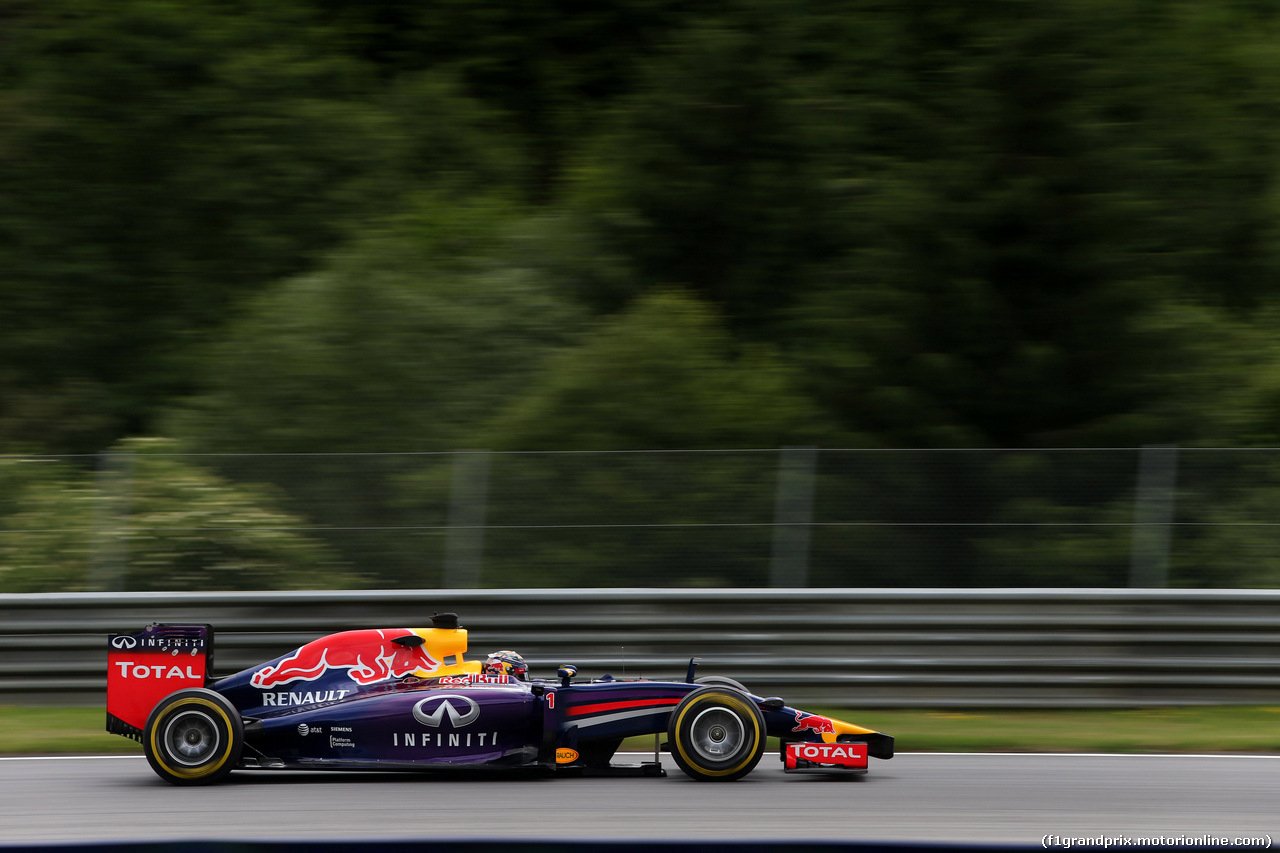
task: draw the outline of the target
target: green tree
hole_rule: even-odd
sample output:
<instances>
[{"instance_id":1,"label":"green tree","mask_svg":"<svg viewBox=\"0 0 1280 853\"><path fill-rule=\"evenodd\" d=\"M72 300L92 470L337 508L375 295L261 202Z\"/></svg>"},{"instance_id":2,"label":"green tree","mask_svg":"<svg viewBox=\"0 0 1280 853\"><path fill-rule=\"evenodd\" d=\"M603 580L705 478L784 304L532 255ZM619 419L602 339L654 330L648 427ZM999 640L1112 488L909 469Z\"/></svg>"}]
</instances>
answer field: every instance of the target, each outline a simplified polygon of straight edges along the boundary
<instances>
[{"instance_id":1,"label":"green tree","mask_svg":"<svg viewBox=\"0 0 1280 853\"><path fill-rule=\"evenodd\" d=\"M604 321L576 347L551 358L541 376L511 407L499 414L485 431L488 446L497 449L712 449L772 447L834 439L841 434L821 418L797 387L799 379L791 367L766 346L737 344L711 306L677 290L660 290L639 299L628 311Z\"/></svg>"},{"instance_id":2,"label":"green tree","mask_svg":"<svg viewBox=\"0 0 1280 853\"><path fill-rule=\"evenodd\" d=\"M123 434L147 433L168 398L194 390L200 350L249 297L276 281L311 269L329 250L372 219L395 214L409 194L427 187L446 196L519 185L524 168L499 116L463 96L445 74L422 74L384 83L342 50L343 39L304 2L178 4L156 0L57 0L19 13L7 38L15 50L0 60L0 397L0 443L57 450L96 451Z\"/></svg>"},{"instance_id":3,"label":"green tree","mask_svg":"<svg viewBox=\"0 0 1280 853\"><path fill-rule=\"evenodd\" d=\"M86 471L48 461L8 460L2 479L19 484L16 501L22 509L5 517L0 532L0 589L8 593L83 591L101 582L114 589L168 591L338 588L361 585L359 576L343 568L329 550L304 532L307 522L278 508L283 495L259 486L234 485L186 459L172 455L176 445L163 439L132 439L113 449L129 461L109 489Z\"/></svg>"},{"instance_id":4,"label":"green tree","mask_svg":"<svg viewBox=\"0 0 1280 853\"><path fill-rule=\"evenodd\" d=\"M891 56L849 53L827 73L832 82L885 97L847 96L854 115L839 163L856 189L844 202L845 249L795 311L794 341L813 393L845 423L903 445L1133 444L1202 435L1211 415L1198 399L1182 399L1177 377L1195 370L1200 325L1163 322L1184 304L1216 305L1246 298L1242 290L1224 300L1223 280L1266 282L1258 273L1275 267L1257 209L1268 202L1274 132L1251 115L1252 90L1211 101L1206 94L1228 69L1262 91L1273 88L1272 60L1258 53L1222 51L1223 24L1182 5L1152 11L1142 4L993 4L971 9L928 7L896 17ZM1243 26L1250 14L1235 11L1226 17ZM1234 169L1251 176L1239 183L1225 179Z\"/></svg>"},{"instance_id":5,"label":"green tree","mask_svg":"<svg viewBox=\"0 0 1280 853\"><path fill-rule=\"evenodd\" d=\"M788 82L796 70L764 31L728 20L691 26L641 69L634 91L620 100L611 112L612 125L586 151L572 174L567 204L572 224L626 259L629 275L604 286L596 271L583 271L581 297L601 310L613 311L654 285L679 285L715 303L737 332L757 337L775 325L777 313L808 287L810 273L834 250L827 224L829 196L815 167L816 142L797 89Z\"/></svg>"},{"instance_id":6,"label":"green tree","mask_svg":"<svg viewBox=\"0 0 1280 853\"><path fill-rule=\"evenodd\" d=\"M602 323L577 346L549 359L541 376L482 432L483 446L502 451L575 451L568 453L501 453L494 460L490 477L485 582L505 586L653 584L755 585L766 582L776 487L777 453L736 453L732 451L837 441L840 435L797 390L794 372L763 345L736 345L713 308L683 292L667 290L641 297L629 310ZM607 452L692 449L719 450L713 454Z\"/></svg>"},{"instance_id":7,"label":"green tree","mask_svg":"<svg viewBox=\"0 0 1280 853\"><path fill-rule=\"evenodd\" d=\"M508 251L509 203L502 199L476 199L466 205L433 195L420 197L411 212L388 219L330 258L321 271L290 280L252 300L220 341L205 354L205 393L192 398L169 419L171 433L205 451L328 452L451 450L472 440L471 430L522 390L545 355L571 342L581 323L573 306L549 292L531 272L501 260Z\"/></svg>"},{"instance_id":8,"label":"green tree","mask_svg":"<svg viewBox=\"0 0 1280 853\"><path fill-rule=\"evenodd\" d=\"M341 233L354 210L357 185L370 173L378 126L362 103L360 68L325 50L323 34L301 7L285 2L259 13L239 5L177 4L152 0L58 0L16 22L17 55L8 60L4 101L20 109L19 121L0 124L0 342L10 438L62 449L97 450L124 433L141 431L164 397L188 386L186 345L221 322L237 297L265 280L296 271ZM24 403L34 388L46 400ZM87 408L84 419L63 416Z\"/></svg>"},{"instance_id":9,"label":"green tree","mask_svg":"<svg viewBox=\"0 0 1280 853\"><path fill-rule=\"evenodd\" d=\"M308 454L297 457L222 456L216 460L219 469L238 480L271 482L289 491L297 509L332 530L324 535L354 564L366 566L386 583L402 584L439 560L439 537L411 532L357 533L351 528L416 530L445 523L400 483L407 474L433 465L436 457L350 455L439 452L478 446L477 427L525 390L547 355L572 343L582 323L578 310L546 287L536 275L509 260L510 203L502 199L456 203L434 195L420 198L412 211L368 229L361 239L331 257L322 271L290 280L255 299L206 357L205 391L174 410L168 430L190 448L206 452Z\"/></svg>"},{"instance_id":10,"label":"green tree","mask_svg":"<svg viewBox=\"0 0 1280 853\"><path fill-rule=\"evenodd\" d=\"M633 86L636 65L653 52L700 7L690 0L609 0L600 3L577 0L513 0L499 4L479 4L465 0L442 0L426 5L380 0L310 0L311 6L343 35L344 50L389 79L424 71L447 73L457 78L468 95L512 118L514 135L535 167L534 190L540 199L554 198L564 162L576 149L581 139L594 133L600 109Z\"/></svg>"}]
</instances>

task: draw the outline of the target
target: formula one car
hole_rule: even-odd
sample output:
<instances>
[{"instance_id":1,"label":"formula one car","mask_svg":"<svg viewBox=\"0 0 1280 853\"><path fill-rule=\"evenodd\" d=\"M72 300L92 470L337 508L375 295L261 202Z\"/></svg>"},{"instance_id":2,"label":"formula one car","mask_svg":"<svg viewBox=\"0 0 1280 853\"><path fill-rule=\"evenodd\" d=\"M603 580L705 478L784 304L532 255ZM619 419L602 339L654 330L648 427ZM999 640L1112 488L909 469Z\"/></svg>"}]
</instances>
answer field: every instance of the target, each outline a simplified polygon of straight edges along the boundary
<instances>
[{"instance_id":1,"label":"formula one car","mask_svg":"<svg viewBox=\"0 0 1280 853\"><path fill-rule=\"evenodd\" d=\"M532 768L583 775L664 775L660 759L628 767L610 763L626 737L665 733L672 758L689 777L701 781L731 781L748 774L760 761L769 735L777 738L785 772L867 773L868 756L891 759L895 743L891 736L787 706L782 699L759 697L731 679L715 676L695 679L696 658L692 658L684 681L603 678L575 680L576 667L562 666L555 679L529 680L524 672L487 671L480 661L463 661L468 636L452 612L432 616L433 628L352 630L325 636L271 661L222 678L211 677L215 635L211 625L151 625L139 633L110 635L106 730L140 741L151 767L164 780L181 786L214 783L236 769L334 769L411 770Z\"/></svg>"}]
</instances>

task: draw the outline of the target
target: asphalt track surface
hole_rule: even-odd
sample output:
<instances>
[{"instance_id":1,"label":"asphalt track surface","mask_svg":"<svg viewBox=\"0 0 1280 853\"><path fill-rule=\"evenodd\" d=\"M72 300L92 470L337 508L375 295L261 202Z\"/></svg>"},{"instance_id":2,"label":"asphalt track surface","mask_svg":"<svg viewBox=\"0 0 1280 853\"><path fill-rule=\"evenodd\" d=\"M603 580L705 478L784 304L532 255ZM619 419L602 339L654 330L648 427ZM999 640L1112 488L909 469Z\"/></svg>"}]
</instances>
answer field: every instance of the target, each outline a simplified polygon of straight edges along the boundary
<instances>
[{"instance_id":1,"label":"asphalt track surface","mask_svg":"<svg viewBox=\"0 0 1280 853\"><path fill-rule=\"evenodd\" d=\"M1045 836L1267 836L1280 843L1280 756L995 755L906 753L888 761L873 760L869 776L842 779L783 774L775 756L767 755L751 776L734 783L698 783L687 779L667 760L668 778L556 778L464 775L262 771L233 773L225 784L204 788L177 788L158 780L141 757L0 758L0 844L83 841L450 839L781 840L984 842L1040 846Z\"/></svg>"}]
</instances>

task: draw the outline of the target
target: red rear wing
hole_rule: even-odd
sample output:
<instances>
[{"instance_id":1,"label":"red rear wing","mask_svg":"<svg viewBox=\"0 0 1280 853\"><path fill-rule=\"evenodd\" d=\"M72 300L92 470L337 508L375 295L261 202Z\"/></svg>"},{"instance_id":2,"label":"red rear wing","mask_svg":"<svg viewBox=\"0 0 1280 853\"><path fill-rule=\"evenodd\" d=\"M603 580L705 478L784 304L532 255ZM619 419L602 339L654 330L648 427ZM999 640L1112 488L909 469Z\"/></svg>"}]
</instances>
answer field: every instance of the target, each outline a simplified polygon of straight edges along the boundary
<instances>
[{"instance_id":1,"label":"red rear wing","mask_svg":"<svg viewBox=\"0 0 1280 853\"><path fill-rule=\"evenodd\" d=\"M153 624L137 634L111 634L108 641L107 716L106 728L108 732L139 738L151 711L160 700L179 689L205 686L208 674L212 668L214 631L211 625L180 626Z\"/></svg>"}]
</instances>

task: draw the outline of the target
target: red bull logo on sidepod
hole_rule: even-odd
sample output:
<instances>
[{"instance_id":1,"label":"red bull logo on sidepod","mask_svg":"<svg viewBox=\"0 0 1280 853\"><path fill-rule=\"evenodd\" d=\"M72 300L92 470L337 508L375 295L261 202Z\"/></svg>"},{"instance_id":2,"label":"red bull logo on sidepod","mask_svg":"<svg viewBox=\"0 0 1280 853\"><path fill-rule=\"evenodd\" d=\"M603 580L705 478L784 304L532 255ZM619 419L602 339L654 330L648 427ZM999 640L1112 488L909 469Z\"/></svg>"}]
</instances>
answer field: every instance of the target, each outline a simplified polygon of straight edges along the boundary
<instances>
[{"instance_id":1,"label":"red bull logo on sidepod","mask_svg":"<svg viewBox=\"0 0 1280 853\"><path fill-rule=\"evenodd\" d=\"M832 721L828 718L815 715L807 715L800 711L796 711L796 725L791 732L799 732L807 729L817 733L834 733L835 730Z\"/></svg>"},{"instance_id":2,"label":"red bull logo on sidepod","mask_svg":"<svg viewBox=\"0 0 1280 853\"><path fill-rule=\"evenodd\" d=\"M424 645L400 645L394 639L415 633L409 629L367 629L339 633L306 644L274 666L268 666L254 673L249 682L256 687L265 688L297 681L315 681L332 669L346 669L349 677L358 684L366 685L411 674L420 669L431 672L441 664L427 653Z\"/></svg>"}]
</instances>

